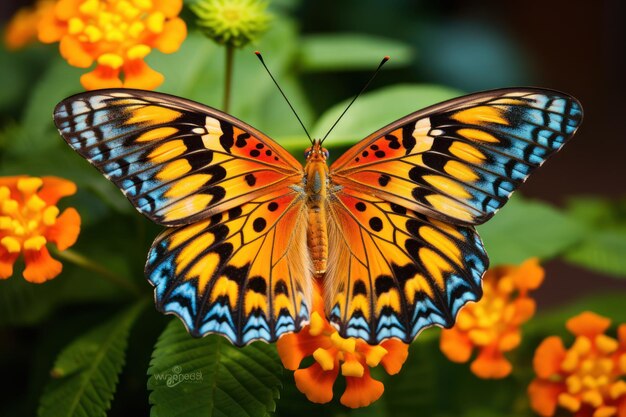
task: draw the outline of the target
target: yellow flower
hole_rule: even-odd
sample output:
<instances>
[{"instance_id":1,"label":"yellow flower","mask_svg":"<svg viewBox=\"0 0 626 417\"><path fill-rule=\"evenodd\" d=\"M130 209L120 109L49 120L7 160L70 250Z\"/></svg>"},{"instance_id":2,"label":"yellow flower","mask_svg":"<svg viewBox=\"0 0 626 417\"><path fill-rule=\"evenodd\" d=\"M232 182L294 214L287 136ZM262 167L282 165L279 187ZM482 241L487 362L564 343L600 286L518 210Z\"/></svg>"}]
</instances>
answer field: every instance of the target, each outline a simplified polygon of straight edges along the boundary
<instances>
[{"instance_id":1,"label":"yellow flower","mask_svg":"<svg viewBox=\"0 0 626 417\"><path fill-rule=\"evenodd\" d=\"M270 15L266 13L267 3L262 1L254 0L202 0L190 6L198 18L198 26L211 38L221 44L228 44L235 47L242 47L254 40L267 30L270 19Z\"/></svg>"},{"instance_id":2,"label":"yellow flower","mask_svg":"<svg viewBox=\"0 0 626 417\"><path fill-rule=\"evenodd\" d=\"M50 13L54 6L54 0L39 0L34 6L28 7L24 7L18 10L8 23L5 30L4 37L4 42L8 50L17 50L37 39L37 28L42 17Z\"/></svg>"},{"instance_id":3,"label":"yellow flower","mask_svg":"<svg viewBox=\"0 0 626 417\"><path fill-rule=\"evenodd\" d=\"M75 184L65 179L54 177L39 177L18 176L14 177L0 177L0 279L5 279L13 275L13 265L21 253L24 258L25 266L23 277L28 281L34 283L42 283L57 276L62 271L62 264L51 257L47 249L47 243L53 243L61 251L67 249L75 243L80 230L80 216L74 208L67 208L62 214L56 205L60 198L74 194L76 190Z\"/></svg>"},{"instance_id":4,"label":"yellow flower","mask_svg":"<svg viewBox=\"0 0 626 417\"><path fill-rule=\"evenodd\" d=\"M535 301L528 296L528 291L540 287L545 273L535 258L526 261L518 267L512 266L503 266L488 270L483 280L483 298L477 303L468 305L459 313L455 327L441 332L440 347L443 353L452 361L461 363L469 361L474 347L479 353L471 365L472 372L480 378L504 378L512 372L512 366L503 353L513 350L520 344L521 338L520 326L533 316L535 309Z\"/></svg>"},{"instance_id":5,"label":"yellow flower","mask_svg":"<svg viewBox=\"0 0 626 417\"><path fill-rule=\"evenodd\" d=\"M337 331L325 318L323 301L317 284L314 293L314 303L310 323L299 332L284 335L277 342L278 352L286 369L295 370L294 376L297 388L306 395L309 400L316 403L326 403L332 400L334 383L340 372L346 378L346 389L340 400L343 405L353 408L364 407L379 399L384 390L383 384L371 377L369 368L381 364L390 376L399 372L408 355L408 345L395 339L387 340L379 345L372 346L359 339L351 338L342 338ZM314 364L304 369L298 369L302 360L308 356L313 356Z\"/></svg>"},{"instance_id":6,"label":"yellow flower","mask_svg":"<svg viewBox=\"0 0 626 417\"><path fill-rule=\"evenodd\" d=\"M609 319L590 312L585 312L567 321L566 328L577 337L571 347L566 350L560 337L552 336L545 339L536 350L533 363L537 377L533 380L528 389L532 408L541 416L548 417L555 415L558 406L577 417L626 417L626 339L626 325L621 325L618 329L618 340L604 334L611 324Z\"/></svg>"},{"instance_id":7,"label":"yellow flower","mask_svg":"<svg viewBox=\"0 0 626 417\"><path fill-rule=\"evenodd\" d=\"M173 53L178 49L188 33L184 21L177 16L182 8L182 0L58 0L53 11L44 17L39 24L39 39L45 43L60 42L60 52L70 65L86 69L96 63L96 68L81 77L81 83L88 90L101 88L118 87L153 89L159 86L163 81L163 75L150 68L143 60L154 47L164 53ZM122 73L124 80L119 79Z\"/></svg>"}]
</instances>

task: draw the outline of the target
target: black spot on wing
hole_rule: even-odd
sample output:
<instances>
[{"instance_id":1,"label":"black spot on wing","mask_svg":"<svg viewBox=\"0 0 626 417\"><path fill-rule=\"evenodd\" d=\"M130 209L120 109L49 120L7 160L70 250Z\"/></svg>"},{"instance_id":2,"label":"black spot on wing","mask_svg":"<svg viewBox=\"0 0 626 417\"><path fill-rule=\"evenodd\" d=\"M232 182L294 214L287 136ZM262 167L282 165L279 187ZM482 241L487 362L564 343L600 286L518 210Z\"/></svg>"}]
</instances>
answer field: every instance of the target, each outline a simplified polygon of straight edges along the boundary
<instances>
[{"instance_id":1,"label":"black spot on wing","mask_svg":"<svg viewBox=\"0 0 626 417\"><path fill-rule=\"evenodd\" d=\"M279 294L283 294L289 297L289 293L288 288L284 280L278 280L275 285L274 288L274 292L277 296Z\"/></svg>"},{"instance_id":2,"label":"black spot on wing","mask_svg":"<svg viewBox=\"0 0 626 417\"><path fill-rule=\"evenodd\" d=\"M359 295L359 294L367 296L367 290L365 284L362 280L358 279L359 280L356 280L353 286L353 296Z\"/></svg>"},{"instance_id":3,"label":"black spot on wing","mask_svg":"<svg viewBox=\"0 0 626 417\"><path fill-rule=\"evenodd\" d=\"M395 287L394 279L390 276L386 275L380 275L375 280L375 291L377 297L381 295L386 292L387 292ZM393 310L392 313L396 313Z\"/></svg>"},{"instance_id":4,"label":"black spot on wing","mask_svg":"<svg viewBox=\"0 0 626 417\"><path fill-rule=\"evenodd\" d=\"M383 226L382 220L378 217L372 217L369 221L369 225L371 229L377 232L379 232L382 230Z\"/></svg>"},{"instance_id":5,"label":"black spot on wing","mask_svg":"<svg viewBox=\"0 0 626 417\"><path fill-rule=\"evenodd\" d=\"M256 184L256 178L254 174L250 173L244 177L244 178L247 184L252 187L253 186Z\"/></svg>"},{"instance_id":6,"label":"black spot on wing","mask_svg":"<svg viewBox=\"0 0 626 417\"><path fill-rule=\"evenodd\" d=\"M248 285L247 283L248 290L250 290L260 294L266 294L267 289L267 285L265 279L261 278L263 277L253 277L248 280Z\"/></svg>"},{"instance_id":7,"label":"black spot on wing","mask_svg":"<svg viewBox=\"0 0 626 417\"><path fill-rule=\"evenodd\" d=\"M262 218L256 218L253 222L253 229L258 233L259 233L265 229L266 225L266 220Z\"/></svg>"}]
</instances>

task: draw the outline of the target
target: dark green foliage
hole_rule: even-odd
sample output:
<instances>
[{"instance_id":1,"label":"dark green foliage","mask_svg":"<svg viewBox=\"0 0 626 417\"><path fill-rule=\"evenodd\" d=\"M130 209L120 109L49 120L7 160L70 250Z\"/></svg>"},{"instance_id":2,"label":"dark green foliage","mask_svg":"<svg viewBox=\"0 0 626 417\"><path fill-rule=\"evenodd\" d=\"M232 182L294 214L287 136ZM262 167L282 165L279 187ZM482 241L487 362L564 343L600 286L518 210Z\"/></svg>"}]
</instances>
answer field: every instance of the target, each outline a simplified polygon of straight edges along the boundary
<instances>
[{"instance_id":1,"label":"dark green foliage","mask_svg":"<svg viewBox=\"0 0 626 417\"><path fill-rule=\"evenodd\" d=\"M88 417L105 416L111 404L121 370L125 361L125 354L129 332L139 313L146 303L141 301L104 324L97 327L77 339L65 348L58 357L50 373L52 379L46 388L42 396L38 414L41 417Z\"/></svg>"},{"instance_id":2,"label":"dark green foliage","mask_svg":"<svg viewBox=\"0 0 626 417\"><path fill-rule=\"evenodd\" d=\"M263 343L257 342L243 348L234 347L225 337L211 335L201 339L191 338L179 319L173 319L157 341L149 371L148 386L150 390L151 416L157 417L227 416L240 417L263 417L275 409L281 383L282 366L274 347Z\"/></svg>"}]
</instances>

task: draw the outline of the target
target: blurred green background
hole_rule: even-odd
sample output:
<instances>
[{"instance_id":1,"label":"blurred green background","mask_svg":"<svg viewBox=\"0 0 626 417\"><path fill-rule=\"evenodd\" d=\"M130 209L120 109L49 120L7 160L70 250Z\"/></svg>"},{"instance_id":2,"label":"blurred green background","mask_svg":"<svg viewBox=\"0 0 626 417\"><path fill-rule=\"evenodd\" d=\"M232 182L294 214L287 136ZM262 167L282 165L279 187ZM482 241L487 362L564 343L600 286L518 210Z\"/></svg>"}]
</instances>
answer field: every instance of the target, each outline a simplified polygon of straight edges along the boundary
<instances>
[{"instance_id":1,"label":"blurred green background","mask_svg":"<svg viewBox=\"0 0 626 417\"><path fill-rule=\"evenodd\" d=\"M523 186L518 197L481 230L493 263L517 263L533 255L546 259L547 280L535 294L540 310L516 359L527 366L503 382L479 381L462 365L450 365L436 348L437 330L427 331L412 348L412 358L399 376L385 379L387 391L379 403L354 415L414 415L464 415L468 416L531 415L523 393L531 375L530 363L533 350L544 335L563 332L564 319L586 308L626 323L626 162L626 143L623 126L626 59L626 4L617 0L591 1L550 0L545 2L364 0L330 1L276 0L269 7L275 17L269 31L256 43L237 51L231 113L277 140L300 158L307 143L300 126L252 52L259 50L312 134L320 137L366 81L384 54L392 57L364 96L358 100L327 141L334 156L375 129L421 107L465 93L508 86L535 86L561 90L580 99L586 115L577 136ZM57 45L35 44L15 53L0 49L0 174L60 175L78 183L79 193L63 202L79 209L85 225L75 249L128 278L148 295L152 292L142 273L146 253L159 228L137 214L118 191L65 145L52 124L52 107L68 95L82 91L78 78L84 71L70 67L59 57ZM70 342L127 307L133 295L68 264L62 276L38 288L23 281L19 274L0 284L0 371L6 387L0 392L0 415L34 415L57 354ZM179 52L167 56L154 51L147 61L166 77L159 90L221 108L224 51L193 29L193 19L187 9L182 13L192 30ZM154 343L170 319L155 313L151 305L143 310L129 337L126 363L109 416L148 415L150 411L146 375ZM282 415L326 413L339 416L350 412L336 404L327 407L307 406L286 373L277 413ZM30 2L5 0L0 5L0 19L5 23L18 8Z\"/></svg>"}]
</instances>

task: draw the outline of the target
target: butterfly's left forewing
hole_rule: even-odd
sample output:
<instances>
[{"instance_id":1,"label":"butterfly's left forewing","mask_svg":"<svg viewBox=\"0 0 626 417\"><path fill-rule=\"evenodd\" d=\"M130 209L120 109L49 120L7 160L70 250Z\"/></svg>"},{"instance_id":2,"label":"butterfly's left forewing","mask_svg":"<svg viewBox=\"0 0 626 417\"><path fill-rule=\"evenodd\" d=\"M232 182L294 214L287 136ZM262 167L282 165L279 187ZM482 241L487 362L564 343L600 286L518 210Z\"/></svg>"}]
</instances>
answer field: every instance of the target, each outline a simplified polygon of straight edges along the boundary
<instances>
[{"instance_id":1,"label":"butterfly's left forewing","mask_svg":"<svg viewBox=\"0 0 626 417\"><path fill-rule=\"evenodd\" d=\"M191 101L160 93L126 89L87 92L73 96L59 103L54 112L54 120L60 132L69 145L118 186L137 209L155 222L169 226L187 224L240 205L272 190L301 182L303 168L291 155L262 133L227 114Z\"/></svg>"}]
</instances>

